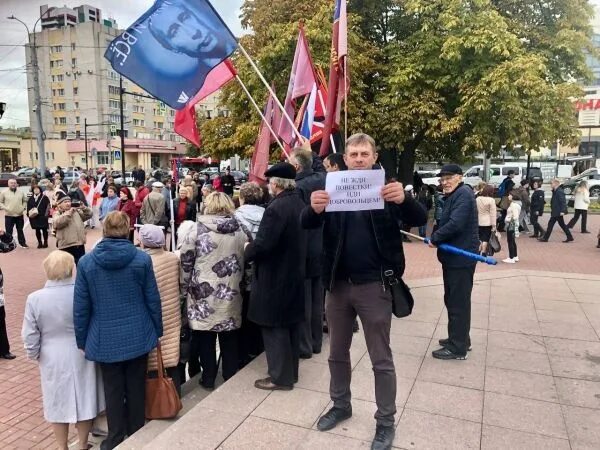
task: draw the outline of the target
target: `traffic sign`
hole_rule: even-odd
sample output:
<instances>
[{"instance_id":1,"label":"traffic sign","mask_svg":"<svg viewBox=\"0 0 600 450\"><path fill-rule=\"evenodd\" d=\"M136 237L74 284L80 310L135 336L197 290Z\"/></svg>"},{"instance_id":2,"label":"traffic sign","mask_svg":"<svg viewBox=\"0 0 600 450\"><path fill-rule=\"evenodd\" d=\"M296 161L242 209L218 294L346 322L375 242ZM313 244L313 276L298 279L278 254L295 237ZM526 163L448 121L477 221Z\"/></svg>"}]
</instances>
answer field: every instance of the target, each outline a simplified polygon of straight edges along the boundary
<instances>
[{"instance_id":1,"label":"traffic sign","mask_svg":"<svg viewBox=\"0 0 600 450\"><path fill-rule=\"evenodd\" d=\"M119 150L115 150L114 153L114 159L117 160L121 160L121 151Z\"/></svg>"}]
</instances>

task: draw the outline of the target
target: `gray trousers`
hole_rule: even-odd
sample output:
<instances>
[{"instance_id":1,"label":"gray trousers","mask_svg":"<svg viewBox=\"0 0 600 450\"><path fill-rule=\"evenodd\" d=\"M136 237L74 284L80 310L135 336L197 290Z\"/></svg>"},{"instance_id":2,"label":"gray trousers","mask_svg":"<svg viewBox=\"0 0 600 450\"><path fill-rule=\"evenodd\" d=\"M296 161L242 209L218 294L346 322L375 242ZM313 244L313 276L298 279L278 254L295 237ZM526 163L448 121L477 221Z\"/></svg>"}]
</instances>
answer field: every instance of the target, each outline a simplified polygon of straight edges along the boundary
<instances>
[{"instance_id":1,"label":"gray trousers","mask_svg":"<svg viewBox=\"0 0 600 450\"><path fill-rule=\"evenodd\" d=\"M357 315L361 322L375 378L375 391L377 410L374 416L378 425L393 426L396 409L396 376L390 343L390 333L392 313L391 293L383 291L380 282L357 285L344 281L336 281L332 292L328 292L326 298L326 314L329 328L330 346L329 366L331 375L330 395L335 407L346 409L351 407L351 371L350 351L353 335L353 323Z\"/></svg>"},{"instance_id":2,"label":"gray trousers","mask_svg":"<svg viewBox=\"0 0 600 450\"><path fill-rule=\"evenodd\" d=\"M320 353L322 345L323 333L323 301L324 291L322 286L321 277L315 277L305 279L305 321L301 324L300 331L300 354L309 356L315 353Z\"/></svg>"}]
</instances>

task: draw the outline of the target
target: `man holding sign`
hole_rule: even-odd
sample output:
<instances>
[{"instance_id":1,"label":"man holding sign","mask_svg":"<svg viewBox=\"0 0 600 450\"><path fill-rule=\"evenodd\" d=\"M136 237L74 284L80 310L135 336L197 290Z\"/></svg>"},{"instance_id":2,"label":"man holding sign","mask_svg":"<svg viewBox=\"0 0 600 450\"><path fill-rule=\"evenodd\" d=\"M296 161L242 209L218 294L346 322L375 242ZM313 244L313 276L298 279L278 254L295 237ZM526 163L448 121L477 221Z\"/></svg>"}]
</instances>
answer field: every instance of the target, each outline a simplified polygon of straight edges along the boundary
<instances>
[{"instance_id":1,"label":"man holding sign","mask_svg":"<svg viewBox=\"0 0 600 450\"><path fill-rule=\"evenodd\" d=\"M350 348L352 340L352 327L357 314L362 323L369 355L373 364L377 409L375 416L377 427L372 449L380 450L390 448L394 437L396 385L396 374L390 346L390 333L392 313L392 300L389 285L389 277L401 278L405 265L399 222L413 226L425 225L427 218L426 212L411 196L405 195L402 183L394 182L384 185L384 172L376 164L377 156L375 141L367 134L355 134L347 140L344 160L350 171L339 173L338 177L328 178L326 191L315 191L311 197L311 204L301 213L304 228L316 228L324 224L324 251L325 255L323 281L328 291L326 298L326 314L329 326L330 344L329 366L331 376L330 393L334 406L319 419L317 427L322 431L329 430L352 415L350 386L351 374Z\"/></svg>"}]
</instances>

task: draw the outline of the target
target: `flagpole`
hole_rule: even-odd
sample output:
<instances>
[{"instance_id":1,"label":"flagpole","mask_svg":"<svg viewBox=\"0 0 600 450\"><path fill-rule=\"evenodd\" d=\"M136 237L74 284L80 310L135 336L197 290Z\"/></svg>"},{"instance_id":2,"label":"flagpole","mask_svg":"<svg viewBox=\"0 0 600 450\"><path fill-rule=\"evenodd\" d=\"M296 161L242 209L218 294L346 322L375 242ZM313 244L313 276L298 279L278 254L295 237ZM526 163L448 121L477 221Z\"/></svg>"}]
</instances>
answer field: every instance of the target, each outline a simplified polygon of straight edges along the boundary
<instances>
[{"instance_id":1,"label":"flagpole","mask_svg":"<svg viewBox=\"0 0 600 450\"><path fill-rule=\"evenodd\" d=\"M321 94L319 90L318 95L319 101L323 110L325 117L327 113L326 111L326 107L325 105ZM332 134L330 134L330 141L333 151L333 153L337 153L337 150L335 144L334 139Z\"/></svg>"},{"instance_id":2,"label":"flagpole","mask_svg":"<svg viewBox=\"0 0 600 450\"><path fill-rule=\"evenodd\" d=\"M262 74L259 69L246 51L242 45L238 40L238 47L242 53L246 58L263 83L267 88L270 93L273 97L277 105L280 109L288 122L291 126L297 138L302 141L303 137L297 129L293 120L289 115L279 100L271 87Z\"/></svg>"},{"instance_id":3,"label":"flagpole","mask_svg":"<svg viewBox=\"0 0 600 450\"><path fill-rule=\"evenodd\" d=\"M244 91L259 114L262 120L269 130L279 146L289 159L290 154L288 154L271 125L264 115L262 111L256 102L251 95L249 91L237 73L236 75L236 79L239 83Z\"/></svg>"},{"instance_id":4,"label":"flagpole","mask_svg":"<svg viewBox=\"0 0 600 450\"><path fill-rule=\"evenodd\" d=\"M344 108L345 124L344 128L345 134L345 143L348 139L348 107L347 102L348 102L347 73L347 57L344 57Z\"/></svg>"}]
</instances>

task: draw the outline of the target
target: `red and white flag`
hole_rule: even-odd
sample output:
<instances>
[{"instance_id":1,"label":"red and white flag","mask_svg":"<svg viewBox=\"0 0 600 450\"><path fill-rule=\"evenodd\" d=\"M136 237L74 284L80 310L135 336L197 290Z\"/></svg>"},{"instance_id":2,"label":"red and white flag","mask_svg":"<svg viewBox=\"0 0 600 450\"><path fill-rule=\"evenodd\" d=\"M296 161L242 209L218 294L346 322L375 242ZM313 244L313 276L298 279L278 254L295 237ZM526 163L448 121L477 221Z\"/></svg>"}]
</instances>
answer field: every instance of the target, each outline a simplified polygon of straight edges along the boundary
<instances>
[{"instance_id":1,"label":"red and white flag","mask_svg":"<svg viewBox=\"0 0 600 450\"><path fill-rule=\"evenodd\" d=\"M268 168L270 152L270 146L275 140L265 122L261 121L260 131L257 139L255 143L255 149L252 158L249 176L249 181L253 181L262 184L267 181L264 175ZM278 109L275 105L274 97L270 94L263 115L272 129L277 119L276 112Z\"/></svg>"},{"instance_id":2,"label":"red and white flag","mask_svg":"<svg viewBox=\"0 0 600 450\"><path fill-rule=\"evenodd\" d=\"M176 112L174 128L175 132L194 144L199 148L201 145L201 138L197 127L195 105L202 100L218 90L235 77L237 73L231 61L228 58L209 72L201 89L187 104L184 108Z\"/></svg>"}]
</instances>

